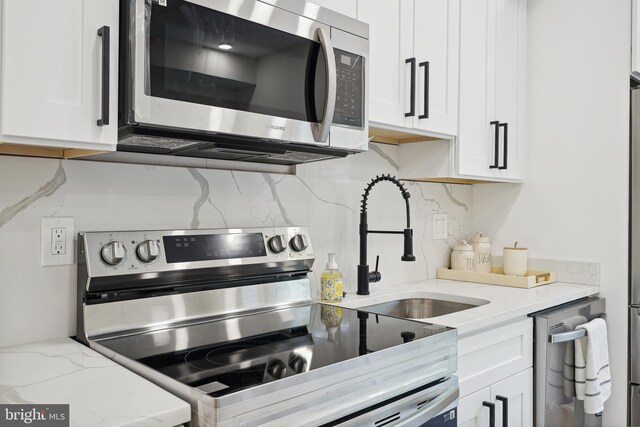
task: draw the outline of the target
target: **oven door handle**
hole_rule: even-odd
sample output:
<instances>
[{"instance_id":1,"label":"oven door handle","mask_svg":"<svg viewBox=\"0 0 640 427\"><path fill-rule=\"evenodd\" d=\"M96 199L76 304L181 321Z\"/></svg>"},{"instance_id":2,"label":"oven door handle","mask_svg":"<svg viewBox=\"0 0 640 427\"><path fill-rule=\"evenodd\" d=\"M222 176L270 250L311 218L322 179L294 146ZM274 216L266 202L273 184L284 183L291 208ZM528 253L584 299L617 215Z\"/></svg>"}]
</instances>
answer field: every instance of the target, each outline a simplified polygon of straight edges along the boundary
<instances>
[{"instance_id":1,"label":"oven door handle","mask_svg":"<svg viewBox=\"0 0 640 427\"><path fill-rule=\"evenodd\" d=\"M337 89L337 72L333 47L329 32L323 28L318 28L316 33L323 50L326 59L327 89L325 99L325 105L324 112L321 123L311 123L313 136L316 142L326 142L328 138L334 115Z\"/></svg>"},{"instance_id":2,"label":"oven door handle","mask_svg":"<svg viewBox=\"0 0 640 427\"><path fill-rule=\"evenodd\" d=\"M397 426L405 426L407 427L416 425L417 426L423 425L427 421L432 419L458 399L459 395L459 388L455 387L440 395L427 404L414 415L400 422Z\"/></svg>"}]
</instances>

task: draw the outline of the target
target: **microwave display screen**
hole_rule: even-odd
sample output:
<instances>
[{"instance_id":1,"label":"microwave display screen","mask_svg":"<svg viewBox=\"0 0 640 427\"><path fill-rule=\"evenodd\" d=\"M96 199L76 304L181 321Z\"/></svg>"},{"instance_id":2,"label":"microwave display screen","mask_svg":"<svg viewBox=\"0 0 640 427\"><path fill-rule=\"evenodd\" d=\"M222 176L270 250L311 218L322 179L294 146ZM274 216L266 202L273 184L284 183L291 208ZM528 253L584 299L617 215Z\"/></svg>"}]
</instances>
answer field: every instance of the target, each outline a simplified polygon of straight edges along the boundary
<instances>
[{"instance_id":1,"label":"microwave display screen","mask_svg":"<svg viewBox=\"0 0 640 427\"><path fill-rule=\"evenodd\" d=\"M338 49L334 49L337 72L337 87L335 111L333 121L334 124L362 128L364 120L364 57Z\"/></svg>"},{"instance_id":2,"label":"microwave display screen","mask_svg":"<svg viewBox=\"0 0 640 427\"><path fill-rule=\"evenodd\" d=\"M167 263L173 263L241 258L266 256L266 251L263 234L261 233L238 233L236 234L185 235L163 236L163 241Z\"/></svg>"}]
</instances>

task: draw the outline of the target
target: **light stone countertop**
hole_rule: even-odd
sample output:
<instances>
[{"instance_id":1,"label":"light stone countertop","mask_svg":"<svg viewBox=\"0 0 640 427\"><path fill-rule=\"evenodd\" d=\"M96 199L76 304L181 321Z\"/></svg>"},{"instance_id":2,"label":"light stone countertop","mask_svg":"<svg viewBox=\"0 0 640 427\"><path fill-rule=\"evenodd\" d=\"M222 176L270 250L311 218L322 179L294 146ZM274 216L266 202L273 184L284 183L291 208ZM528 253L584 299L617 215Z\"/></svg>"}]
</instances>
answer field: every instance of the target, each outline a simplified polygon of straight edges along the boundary
<instances>
[{"instance_id":1,"label":"light stone countertop","mask_svg":"<svg viewBox=\"0 0 640 427\"><path fill-rule=\"evenodd\" d=\"M61 338L43 342L0 348L0 404L70 404L70 426L173 426L189 422L191 415L190 405L171 394L87 347L69 338Z\"/></svg>"},{"instance_id":2,"label":"light stone countertop","mask_svg":"<svg viewBox=\"0 0 640 427\"><path fill-rule=\"evenodd\" d=\"M74 426L169 426L182 424L190 420L190 405L83 345L69 338L61 338L50 341L0 348L0 404L47 404L70 403L70 422ZM527 315L531 313L599 293L599 286L557 283L526 289L436 279L394 286L376 283L370 285L370 296L348 295L339 305L350 308L358 308L391 300L410 298L432 298L463 302L486 300L488 304L447 315L419 320L456 328L461 336Z\"/></svg>"},{"instance_id":3,"label":"light stone countertop","mask_svg":"<svg viewBox=\"0 0 640 427\"><path fill-rule=\"evenodd\" d=\"M527 315L531 313L589 296L598 294L599 290L598 286L563 283L559 282L528 289L437 279L415 282L396 286L374 283L370 284L370 296L361 296L351 292L339 305L349 308L358 308L393 300L409 298L426 298L443 299L459 302L472 302L479 299L489 301L487 304L447 315L418 320L455 328L461 336L477 330L489 327Z\"/></svg>"}]
</instances>

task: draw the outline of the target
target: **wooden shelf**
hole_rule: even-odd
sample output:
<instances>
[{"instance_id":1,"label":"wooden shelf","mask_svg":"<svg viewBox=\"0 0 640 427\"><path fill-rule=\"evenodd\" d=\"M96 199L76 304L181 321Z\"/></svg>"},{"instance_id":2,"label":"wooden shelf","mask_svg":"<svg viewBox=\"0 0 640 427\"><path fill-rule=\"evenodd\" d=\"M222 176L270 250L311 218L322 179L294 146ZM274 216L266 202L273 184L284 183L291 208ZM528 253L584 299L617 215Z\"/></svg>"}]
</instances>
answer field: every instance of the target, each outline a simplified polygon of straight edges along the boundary
<instances>
[{"instance_id":1,"label":"wooden shelf","mask_svg":"<svg viewBox=\"0 0 640 427\"><path fill-rule=\"evenodd\" d=\"M429 136L395 130L373 127L369 127L369 137L371 142L374 142L399 145L397 144L443 140L442 139Z\"/></svg>"},{"instance_id":2,"label":"wooden shelf","mask_svg":"<svg viewBox=\"0 0 640 427\"><path fill-rule=\"evenodd\" d=\"M411 179L399 178L403 181L428 182L438 183L459 184L465 184L469 185L474 184L492 184L497 182L477 179L456 178L446 177L436 177L434 178L421 178Z\"/></svg>"},{"instance_id":3,"label":"wooden shelf","mask_svg":"<svg viewBox=\"0 0 640 427\"><path fill-rule=\"evenodd\" d=\"M4 143L0 143L0 155L11 155L33 157L57 158L68 159L75 158L107 152L106 151L78 149L73 149L58 147L52 147L38 146Z\"/></svg>"}]
</instances>

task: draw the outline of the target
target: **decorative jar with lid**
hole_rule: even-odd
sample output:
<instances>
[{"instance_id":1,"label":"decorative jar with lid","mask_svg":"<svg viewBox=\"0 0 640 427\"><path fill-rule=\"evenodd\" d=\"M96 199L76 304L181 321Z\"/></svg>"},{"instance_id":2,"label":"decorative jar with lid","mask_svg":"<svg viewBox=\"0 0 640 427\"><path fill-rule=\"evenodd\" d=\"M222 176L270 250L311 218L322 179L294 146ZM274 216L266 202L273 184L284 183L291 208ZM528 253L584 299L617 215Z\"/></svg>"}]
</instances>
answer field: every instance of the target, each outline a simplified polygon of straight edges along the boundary
<instances>
[{"instance_id":1,"label":"decorative jar with lid","mask_svg":"<svg viewBox=\"0 0 640 427\"><path fill-rule=\"evenodd\" d=\"M481 233L479 233L471 239L471 242L475 256L474 269L475 272L487 273L491 273L491 246L489 237Z\"/></svg>"},{"instance_id":2,"label":"decorative jar with lid","mask_svg":"<svg viewBox=\"0 0 640 427\"><path fill-rule=\"evenodd\" d=\"M455 246L452 252L451 257L451 269L454 270L470 271L474 271L474 261L475 255L472 246L466 241L462 241L461 243Z\"/></svg>"}]
</instances>

